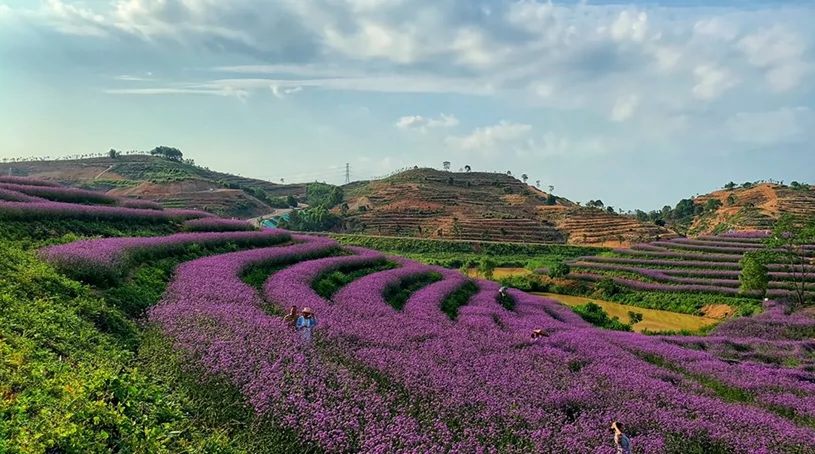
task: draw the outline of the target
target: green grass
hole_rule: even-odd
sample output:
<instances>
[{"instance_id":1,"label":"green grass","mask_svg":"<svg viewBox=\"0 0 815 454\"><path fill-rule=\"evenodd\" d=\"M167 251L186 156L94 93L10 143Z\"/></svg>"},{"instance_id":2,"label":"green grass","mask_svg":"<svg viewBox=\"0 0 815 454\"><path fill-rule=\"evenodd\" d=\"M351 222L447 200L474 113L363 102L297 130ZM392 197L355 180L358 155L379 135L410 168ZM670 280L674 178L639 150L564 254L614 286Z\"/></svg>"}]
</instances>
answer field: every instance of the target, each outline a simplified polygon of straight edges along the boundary
<instances>
[{"instance_id":1,"label":"green grass","mask_svg":"<svg viewBox=\"0 0 815 454\"><path fill-rule=\"evenodd\" d=\"M359 246L378 250L393 255L397 255L431 265L437 265L453 269L457 269L467 265L474 266L484 257L490 257L498 267L525 267L531 269L550 266L556 263L571 260L581 256L598 254L609 251L609 248L586 247L555 244L550 245L510 243L495 243L471 241L451 241L431 239L397 238L387 238L358 235L333 234L329 235L344 246Z\"/></svg>"},{"instance_id":2,"label":"green grass","mask_svg":"<svg viewBox=\"0 0 815 454\"><path fill-rule=\"evenodd\" d=\"M437 272L430 272L421 274L413 275L401 280L397 283L387 287L383 292L383 296L387 303L397 310L403 310L406 303L412 293L424 287L442 279L442 275Z\"/></svg>"},{"instance_id":3,"label":"green grass","mask_svg":"<svg viewBox=\"0 0 815 454\"><path fill-rule=\"evenodd\" d=\"M161 223L151 222L138 222L134 220L101 223L96 221L68 219L52 220L43 219L35 222L3 220L0 230L0 240L13 241L15 245L24 249L38 248L47 245L74 241L83 237L156 236L167 235L179 232L181 224L166 222Z\"/></svg>"},{"instance_id":4,"label":"green grass","mask_svg":"<svg viewBox=\"0 0 815 454\"><path fill-rule=\"evenodd\" d=\"M449 295L442 301L440 306L442 311L453 321L457 318L459 308L467 304L472 297L479 291L478 287L473 281L467 281L464 285Z\"/></svg>"},{"instance_id":5,"label":"green grass","mask_svg":"<svg viewBox=\"0 0 815 454\"><path fill-rule=\"evenodd\" d=\"M319 276L312 282L312 287L320 297L330 300L337 291L344 286L362 277L378 272L396 268L400 265L390 261L383 260L381 262L373 265L353 266L346 267L325 273Z\"/></svg>"}]
</instances>

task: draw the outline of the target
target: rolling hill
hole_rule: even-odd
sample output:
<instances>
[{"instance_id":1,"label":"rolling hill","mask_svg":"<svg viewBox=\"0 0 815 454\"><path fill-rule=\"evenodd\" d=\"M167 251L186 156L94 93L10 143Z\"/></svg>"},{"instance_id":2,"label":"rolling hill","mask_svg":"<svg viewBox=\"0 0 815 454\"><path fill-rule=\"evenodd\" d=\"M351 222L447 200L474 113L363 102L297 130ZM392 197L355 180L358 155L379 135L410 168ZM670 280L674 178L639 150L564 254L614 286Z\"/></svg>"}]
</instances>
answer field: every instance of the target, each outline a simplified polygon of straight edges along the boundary
<instances>
[{"instance_id":1,"label":"rolling hill","mask_svg":"<svg viewBox=\"0 0 815 454\"><path fill-rule=\"evenodd\" d=\"M666 228L600 209L583 207L567 199L548 194L509 175L498 173L472 172L457 173L428 169L412 169L382 180L344 186L348 213L343 223L343 231L374 235L456 239L482 241L549 242L576 244L617 244L672 238L677 235Z\"/></svg>"},{"instance_id":2,"label":"rolling hill","mask_svg":"<svg viewBox=\"0 0 815 454\"><path fill-rule=\"evenodd\" d=\"M302 200L305 193L305 184L280 184L218 172L188 164L158 157L136 154L115 157L99 157L71 160L29 161L0 164L0 174L26 176L55 181L67 185L96 190L103 190L115 196L154 200L169 208L201 209L226 217L249 218L268 214L286 206L285 198L290 195Z\"/></svg>"},{"instance_id":3,"label":"rolling hill","mask_svg":"<svg viewBox=\"0 0 815 454\"><path fill-rule=\"evenodd\" d=\"M711 193L696 197L692 200L693 206L693 215L687 222L687 234L693 236L724 233L729 230L766 230L772 228L773 223L781 214L788 213L804 219L815 219L815 191L812 186L799 184L785 185L777 183L759 183L715 191Z\"/></svg>"}]
</instances>

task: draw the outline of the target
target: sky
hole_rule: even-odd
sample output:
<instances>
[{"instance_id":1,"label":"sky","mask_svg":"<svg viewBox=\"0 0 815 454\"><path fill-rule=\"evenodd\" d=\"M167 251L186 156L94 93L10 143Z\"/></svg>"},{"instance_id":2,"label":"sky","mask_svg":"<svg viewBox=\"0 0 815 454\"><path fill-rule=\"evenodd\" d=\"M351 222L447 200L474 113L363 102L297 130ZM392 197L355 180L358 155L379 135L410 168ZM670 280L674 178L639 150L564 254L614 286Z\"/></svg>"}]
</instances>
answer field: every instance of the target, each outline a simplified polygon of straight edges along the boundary
<instances>
[{"instance_id":1,"label":"sky","mask_svg":"<svg viewBox=\"0 0 815 454\"><path fill-rule=\"evenodd\" d=\"M161 144L182 149L184 156L212 169L267 180L344 182L347 162L352 181L379 177L410 165L440 168L446 160L455 171L468 164L475 171L510 171L574 201L598 200L622 209L653 209L736 182L764 179L810 181L815 163L815 2L791 0L558 1L453 0L0 0L0 157L57 156L123 150L148 150Z\"/></svg>"}]
</instances>

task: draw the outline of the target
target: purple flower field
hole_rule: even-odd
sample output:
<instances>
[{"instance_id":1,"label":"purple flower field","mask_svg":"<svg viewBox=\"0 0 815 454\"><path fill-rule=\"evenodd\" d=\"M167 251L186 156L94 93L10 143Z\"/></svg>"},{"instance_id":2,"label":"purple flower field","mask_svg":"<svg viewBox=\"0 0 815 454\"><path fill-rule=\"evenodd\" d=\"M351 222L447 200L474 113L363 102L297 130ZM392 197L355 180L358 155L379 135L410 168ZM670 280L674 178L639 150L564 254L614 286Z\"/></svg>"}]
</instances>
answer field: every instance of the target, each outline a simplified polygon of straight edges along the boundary
<instances>
[{"instance_id":1,"label":"purple flower field","mask_svg":"<svg viewBox=\"0 0 815 454\"><path fill-rule=\"evenodd\" d=\"M476 280L479 290L451 321L440 309L441 301L469 281L462 274L359 248L346 248L354 255L320 258L339 247L330 239L294 235L300 243L203 258L180 265L161 303L152 309L149 317L186 357L190 368L214 379L225 379L238 389L257 413L299 433L303 440L331 452L546 452L554 443L565 452L609 452L608 422L617 418L627 421L638 453L661 453L678 447L675 440L703 440L702 448L738 453L809 453L815 444L815 429L807 423L815 397L815 373L769 364L744 353L735 364L698 348L701 342L724 355L729 342L750 342L754 349L771 348L797 359L806 349L798 340L753 339L754 328L721 325L735 334L705 338L654 337L596 330L563 305L510 289L517 304L512 312L497 304L498 283ZM401 267L364 276L341 288L330 300L322 299L310 286L321 274L353 266L372 265L388 258ZM313 307L320 321L312 345L306 345L275 316L267 315L263 308L267 305ZM383 299L383 291L407 276L438 271L444 278L413 293L402 310L396 310ZM266 280L261 294L239 278L246 269L260 263L292 263ZM549 336L534 342L529 336L533 329L543 329Z\"/></svg>"},{"instance_id":2,"label":"purple flower field","mask_svg":"<svg viewBox=\"0 0 815 454\"><path fill-rule=\"evenodd\" d=\"M633 289L645 291L707 293L735 296L739 294L740 260L745 252L759 250L762 246L761 240L767 236L765 232L747 232L742 236L707 236L696 239L679 238L645 244L638 244L613 250L614 256L584 256L568 263L575 269L569 276L579 280L597 281L605 277L612 277L617 284ZM770 279L768 295L775 297L789 296L794 284L795 277L789 273L789 269L782 263L767 264ZM805 277L807 290L815 291L815 256L808 265L798 265L813 275ZM805 247L807 257L815 253L815 245Z\"/></svg>"},{"instance_id":3,"label":"purple flower field","mask_svg":"<svg viewBox=\"0 0 815 454\"><path fill-rule=\"evenodd\" d=\"M722 322L708 337L650 336L597 329L559 302L510 289L515 304L510 311L497 302L499 283L469 279L459 272L355 247L343 247L328 237L293 234L279 230L217 232L245 225L199 212L84 205L38 201L0 201L0 220L50 216L95 219L171 219L182 228L217 230L155 237L91 239L40 249L40 257L68 275L94 283L121 280L138 262L164 257L194 245L203 248L234 244L247 250L203 257L179 264L159 303L148 310L146 322L164 335L183 360L183 370L200 378L200 386L225 382L239 392L258 419L291 431L317 451L333 453L507 453L552 452L604 454L615 452L608 426L613 419L625 422L637 454L657 454L681 452L815 454L815 317L805 313L788 314L771 300L761 315ZM619 271L642 276L650 281L613 277L620 285L653 291L737 293L738 254L676 252L682 245L708 247L685 241L670 241L671 246L645 245L614 253L631 257L583 257L573 263L577 279L597 280ZM399 266L359 277L323 299L313 287L327 273L379 265L388 261ZM308 344L277 315L292 305L312 307L319 321ZM385 298L386 290L432 271L443 278L411 292L404 307L394 308ZM259 289L242 279L258 267L275 269ZM452 314L441 309L448 297L466 295L470 298ZM784 295L784 274L774 270L772 295ZM530 333L541 328L546 336L532 340Z\"/></svg>"},{"instance_id":4,"label":"purple flower field","mask_svg":"<svg viewBox=\"0 0 815 454\"><path fill-rule=\"evenodd\" d=\"M160 237L131 237L107 238L86 240L43 248L39 252L40 257L62 272L78 280L96 283L109 283L123 277L133 264L151 258L158 258L192 245L198 245L206 247L213 247L230 243L246 247L268 246L291 240L291 236L287 232L279 231L256 232L208 233L183 233Z\"/></svg>"}]
</instances>

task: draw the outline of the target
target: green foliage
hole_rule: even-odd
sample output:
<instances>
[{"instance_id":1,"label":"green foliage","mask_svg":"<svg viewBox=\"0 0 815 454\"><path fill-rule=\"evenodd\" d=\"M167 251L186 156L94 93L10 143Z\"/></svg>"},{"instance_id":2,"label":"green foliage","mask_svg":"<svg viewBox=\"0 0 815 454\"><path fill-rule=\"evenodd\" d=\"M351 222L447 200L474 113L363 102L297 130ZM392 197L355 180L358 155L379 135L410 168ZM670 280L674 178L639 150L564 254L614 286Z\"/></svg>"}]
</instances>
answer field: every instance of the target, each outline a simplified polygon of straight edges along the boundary
<instances>
[{"instance_id":1,"label":"green foliage","mask_svg":"<svg viewBox=\"0 0 815 454\"><path fill-rule=\"evenodd\" d=\"M614 282L613 278L609 277L605 277L597 282L594 286L594 291L606 299L611 298L623 291L621 287Z\"/></svg>"},{"instance_id":2,"label":"green foliage","mask_svg":"<svg viewBox=\"0 0 815 454\"><path fill-rule=\"evenodd\" d=\"M286 198L286 205L289 207L297 207L298 205L298 203L296 199L293 195L288 195Z\"/></svg>"},{"instance_id":3,"label":"green foliage","mask_svg":"<svg viewBox=\"0 0 815 454\"><path fill-rule=\"evenodd\" d=\"M458 313L458 309L462 306L466 305L469 301L479 290L477 285L471 281L467 281L464 285L446 297L441 303L440 308L451 320L456 320Z\"/></svg>"},{"instance_id":4,"label":"green foliage","mask_svg":"<svg viewBox=\"0 0 815 454\"><path fill-rule=\"evenodd\" d=\"M14 221L2 221L2 228L0 228L0 240L7 240L14 241L16 245L26 249L35 248L67 241L55 240L70 234L70 238L100 236L106 237L123 236L156 236L177 233L180 228L180 224L167 222L161 223L150 222L149 218L141 222L135 220L109 221L103 222L72 219L60 219L54 220L44 219L36 222Z\"/></svg>"},{"instance_id":5,"label":"green foliage","mask_svg":"<svg viewBox=\"0 0 815 454\"><path fill-rule=\"evenodd\" d=\"M306 196L306 202L310 207L314 208L322 206L327 209L332 208L339 204L343 201L344 195L342 189L336 186L323 183L311 183L306 186L305 194Z\"/></svg>"},{"instance_id":6,"label":"green foliage","mask_svg":"<svg viewBox=\"0 0 815 454\"><path fill-rule=\"evenodd\" d=\"M571 267L567 264L563 262L559 262L549 268L548 273L549 278L563 278L567 276L571 271Z\"/></svg>"},{"instance_id":7,"label":"green foliage","mask_svg":"<svg viewBox=\"0 0 815 454\"><path fill-rule=\"evenodd\" d=\"M431 272L415 275L413 275L401 280L399 283L387 287L382 294L387 303L397 310L402 310L410 296L414 292L432 283L442 279L442 274L435 272Z\"/></svg>"},{"instance_id":8,"label":"green foliage","mask_svg":"<svg viewBox=\"0 0 815 454\"><path fill-rule=\"evenodd\" d=\"M529 244L501 242L453 241L430 239L404 238L386 238L357 235L333 234L329 235L344 246L357 246L395 253L424 254L454 254L458 256L465 254L473 254L490 256L497 260L510 256L523 256L529 258L534 258L542 256L559 256L566 260L586 255L594 255L611 250L607 248L575 246L555 244ZM460 265L452 267L458 268Z\"/></svg>"},{"instance_id":9,"label":"green foliage","mask_svg":"<svg viewBox=\"0 0 815 454\"><path fill-rule=\"evenodd\" d=\"M641 322L643 319L643 314L638 312L632 311L628 311L629 321L629 325L633 326L634 325Z\"/></svg>"},{"instance_id":10,"label":"green foliage","mask_svg":"<svg viewBox=\"0 0 815 454\"><path fill-rule=\"evenodd\" d=\"M193 452L223 452L228 440L215 434L205 435L193 425L180 404L131 364L133 357L119 336L133 332L135 327L80 284L60 276L52 269L10 243L0 242L0 354L3 360L0 364L0 452L49 452L83 453L132 452L168 453Z\"/></svg>"},{"instance_id":11,"label":"green foliage","mask_svg":"<svg viewBox=\"0 0 815 454\"><path fill-rule=\"evenodd\" d=\"M746 252L743 256L739 263L741 270L739 277L740 284L740 293L749 293L755 291L761 292L762 299L766 293L770 279L769 272L762 254L754 252Z\"/></svg>"},{"instance_id":12,"label":"green foliage","mask_svg":"<svg viewBox=\"0 0 815 454\"><path fill-rule=\"evenodd\" d=\"M170 160L180 162L183 160L183 153L178 148L163 146L158 146L150 151L149 153L154 156L158 156Z\"/></svg>"},{"instance_id":13,"label":"green foliage","mask_svg":"<svg viewBox=\"0 0 815 454\"><path fill-rule=\"evenodd\" d=\"M322 274L313 281L312 286L316 293L323 298L330 300L337 291L344 286L362 277L378 272L396 268L398 264L394 262L382 260L382 262L374 265L354 266L350 266Z\"/></svg>"},{"instance_id":14,"label":"green foliage","mask_svg":"<svg viewBox=\"0 0 815 454\"><path fill-rule=\"evenodd\" d=\"M789 274L793 283L795 304L799 306L805 305L813 296L806 291L806 283L811 273L808 268L809 260L806 254L806 246L815 243L815 221L811 220L804 221L789 214L784 214L775 222L771 234L765 241L765 247L763 253L784 265L785 272Z\"/></svg>"},{"instance_id":15,"label":"green foliage","mask_svg":"<svg viewBox=\"0 0 815 454\"><path fill-rule=\"evenodd\" d=\"M704 206L705 210L710 211L715 211L719 209L723 204L722 203L719 199L713 198L709 198L711 199L708 199Z\"/></svg>"},{"instance_id":16,"label":"green foliage","mask_svg":"<svg viewBox=\"0 0 815 454\"><path fill-rule=\"evenodd\" d=\"M340 221L339 217L329 212L327 208L323 205L319 205L314 208L310 208L306 210L301 210L291 211L287 219L281 219L278 226L285 229L302 232L316 232L330 230Z\"/></svg>"},{"instance_id":17,"label":"green foliage","mask_svg":"<svg viewBox=\"0 0 815 454\"><path fill-rule=\"evenodd\" d=\"M478 267L478 271L484 278L489 280L493 279L493 274L496 267L495 261L488 257L483 257L479 263Z\"/></svg>"},{"instance_id":18,"label":"green foliage","mask_svg":"<svg viewBox=\"0 0 815 454\"><path fill-rule=\"evenodd\" d=\"M572 310L579 315L585 320L593 325L606 329L620 331L632 331L631 325L621 322L617 316L610 318L606 312L602 308L602 307L592 302L588 302L585 304L572 307Z\"/></svg>"},{"instance_id":19,"label":"green foliage","mask_svg":"<svg viewBox=\"0 0 815 454\"><path fill-rule=\"evenodd\" d=\"M520 290L527 292L550 292L550 285L542 282L538 274L530 273L532 274L517 275L509 276L499 279L499 283L503 286Z\"/></svg>"}]
</instances>

